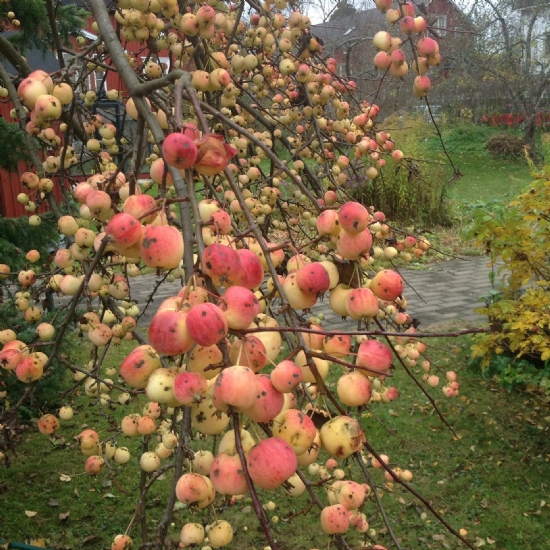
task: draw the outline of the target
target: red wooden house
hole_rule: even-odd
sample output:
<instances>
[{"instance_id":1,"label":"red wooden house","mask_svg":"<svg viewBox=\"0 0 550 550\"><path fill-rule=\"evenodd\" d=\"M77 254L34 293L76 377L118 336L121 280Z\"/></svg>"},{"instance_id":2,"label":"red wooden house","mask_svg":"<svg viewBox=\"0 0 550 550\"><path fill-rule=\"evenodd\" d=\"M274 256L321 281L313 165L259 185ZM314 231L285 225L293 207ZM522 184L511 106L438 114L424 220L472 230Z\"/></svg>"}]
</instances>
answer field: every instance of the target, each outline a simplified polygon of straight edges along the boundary
<instances>
[{"instance_id":1,"label":"red wooden house","mask_svg":"<svg viewBox=\"0 0 550 550\"><path fill-rule=\"evenodd\" d=\"M103 73L91 71L81 91L94 90L99 100L92 110L99 112L119 128L124 124L127 130L133 122L124 120L125 115L123 105L117 101L106 101L106 90L117 90L121 98L127 97L126 88L116 70ZM25 211L24 206L17 202L17 195L23 191L19 179L19 174L27 170L25 163L20 163L19 172L9 172L5 170L0 170L0 216L13 217L28 215ZM53 73L59 69L59 63L55 54L49 51L44 53L36 48L25 53L27 60L32 69L40 69ZM138 66L152 54L143 44L136 41L122 41L125 50L136 60ZM85 27L80 33L89 43L97 38L92 27L94 19L90 16L86 21ZM0 100L0 116L11 123L10 114L13 104L8 100ZM154 52L152 58L167 67L170 61L170 54L169 50ZM79 0L62 0L61 4L81 6ZM10 73L15 75L16 71L9 63L5 63L5 67ZM61 192L56 185L53 193L60 199ZM8 30L3 36L10 36L16 30ZM111 18L115 29L117 24L113 13ZM76 52L79 48L73 38L73 46ZM75 175L73 179L80 180L83 176ZM70 58L72 54L66 53L66 59ZM108 0L104 0L108 6L112 3ZM47 206L43 205L41 211Z\"/></svg>"},{"instance_id":2,"label":"red wooden house","mask_svg":"<svg viewBox=\"0 0 550 550\"><path fill-rule=\"evenodd\" d=\"M355 12L353 15L335 18L329 21L312 27L312 34L323 40L323 55L334 57L338 62L338 75L356 80L361 90L370 92L369 81L375 81L375 90L378 86L379 73L372 63L376 52L371 39L377 31L389 29L385 14L376 9L373 4L373 8ZM446 54L455 50L465 40L471 40L471 35L465 32L471 29L468 20L452 0L425 0L416 3L417 13L425 18L440 46L443 62L439 68L439 77L445 77L453 68L452 56Z\"/></svg>"}]
</instances>

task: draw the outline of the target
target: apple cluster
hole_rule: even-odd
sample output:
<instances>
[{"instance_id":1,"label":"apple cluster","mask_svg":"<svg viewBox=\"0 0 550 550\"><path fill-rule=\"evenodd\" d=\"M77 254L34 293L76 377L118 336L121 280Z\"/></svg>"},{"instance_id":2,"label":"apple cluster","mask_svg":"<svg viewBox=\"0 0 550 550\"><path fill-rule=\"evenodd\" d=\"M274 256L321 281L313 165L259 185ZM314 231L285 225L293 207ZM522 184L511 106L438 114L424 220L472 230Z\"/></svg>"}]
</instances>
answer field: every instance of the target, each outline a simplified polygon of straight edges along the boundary
<instances>
[{"instance_id":1,"label":"apple cluster","mask_svg":"<svg viewBox=\"0 0 550 550\"><path fill-rule=\"evenodd\" d=\"M181 505L204 513L223 498L232 505L247 496L285 494L295 497L320 486L320 525L326 534L337 537L351 530L374 537L364 506L374 498L372 485L354 480L348 460L355 460L387 482L411 483L413 472L391 465L388 456L365 453L369 425L361 421L365 409L399 399L399 389L389 383L395 363L422 369L427 387L439 387L439 377L425 355L427 350L407 310L404 280L393 263L421 258L430 248L429 241L394 228L384 213L350 198L350 179L376 180L390 159L406 170L409 160L377 120L379 105L358 99L356 82L339 77L336 59L322 59L323 48L306 15L288 8L286 0L268 0L254 6L245 22L236 6L220 2L192 3L183 11L178 0L118 0L115 16L121 38L172 55L169 69L154 53L143 64L138 56L125 55L141 86L159 84L144 100L149 116L141 137L152 146L146 159L151 179L145 186L135 183L142 166L134 166L133 174L115 159L123 153L136 162L141 156L110 120L91 111L99 98L94 90L80 89L38 70L21 82L17 92L29 116L24 128L44 146L44 162L19 177L26 192L17 197L30 215L30 225L38 225L37 204L53 191L59 170L93 161L94 168L67 191L74 200L56 222L69 247L56 250L51 274L32 267L41 257L36 250L28 251L14 302L26 322L36 326L36 341L27 346L12 329L0 331L0 366L27 385L40 379L50 366L46 350L60 337L32 303L43 287L72 298L87 297L90 307L76 322L96 353L93 362L71 366L84 395L108 411L122 407L125 415L110 434L88 427L76 436L87 475L100 475L124 465L137 464L152 480L170 467L168 460L187 452L182 475L175 479L175 496ZM409 1L394 9L391 0L375 1L404 39L383 31L374 36L375 66L401 79L409 70L403 47L410 43L413 53L414 95L424 98L431 87L426 71L441 61L436 40L426 35L427 25ZM158 304L145 336L137 330L140 307L130 299L131 280L144 266L167 274L166 281L182 278L182 288ZM181 547L221 548L231 543L234 531L228 521L192 518L180 530ZM102 71L115 58L107 41L95 49L81 36L76 42L86 59L82 69ZM355 320L359 331L332 331L321 313L304 320L325 298L333 315ZM57 414L44 414L38 421L39 432L52 437L75 412L68 403ZM69 132L69 104L80 117L82 147L71 147L58 133ZM143 103L111 89L106 97L123 102L129 119L143 119ZM119 364L100 363L110 347L127 339L134 347ZM459 395L456 373L448 371L442 391L447 398ZM133 458L123 438L144 438L147 448ZM133 544L128 531L115 537L111 550L130 550ZM13 276L9 266L0 263L0 280ZM204 442L215 435L217 443L210 452ZM167 70L180 70L172 81L165 78ZM185 78L184 91L172 84ZM291 158L279 159L281 147ZM108 29L93 28L102 37ZM263 510L276 509L270 500Z\"/></svg>"},{"instance_id":2,"label":"apple cluster","mask_svg":"<svg viewBox=\"0 0 550 550\"><path fill-rule=\"evenodd\" d=\"M413 48L413 68L416 75L413 85L413 92L416 98L426 97L431 87L431 81L426 74L430 68L440 64L441 60L438 42L429 36L425 36L427 25L426 19L419 15L415 16L415 6L411 1L400 4L396 10L392 8L393 0L375 0L376 5L379 10L386 13L386 21L393 25L398 24L401 32L409 39L412 34L422 35ZM409 66L406 60L406 55L402 48L403 40L398 37L392 37L390 33L381 30L373 37L373 44L379 51L374 58L374 66L382 71L389 71L390 75L396 78L403 78L409 73Z\"/></svg>"}]
</instances>

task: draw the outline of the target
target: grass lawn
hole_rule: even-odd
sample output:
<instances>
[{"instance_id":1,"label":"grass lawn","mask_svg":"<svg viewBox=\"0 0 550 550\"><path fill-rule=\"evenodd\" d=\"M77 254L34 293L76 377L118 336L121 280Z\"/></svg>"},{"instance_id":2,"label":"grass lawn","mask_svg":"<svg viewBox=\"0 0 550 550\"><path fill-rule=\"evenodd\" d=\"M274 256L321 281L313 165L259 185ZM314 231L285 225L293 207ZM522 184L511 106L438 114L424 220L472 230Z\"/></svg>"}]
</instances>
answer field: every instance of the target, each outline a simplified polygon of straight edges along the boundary
<instances>
[{"instance_id":1,"label":"grass lawn","mask_svg":"<svg viewBox=\"0 0 550 550\"><path fill-rule=\"evenodd\" d=\"M458 371L462 395L452 400L445 399L439 389L430 390L458 435L458 439L441 423L423 395L399 367L391 384L399 388L401 397L390 404L373 404L361 417L366 436L379 451L389 455L392 465L411 469L414 474L413 486L429 499L451 525L468 531L467 537L472 543L499 550L544 549L549 517L550 444L548 436L550 420L550 407L535 395L507 393L490 381L485 381L465 366L470 341L465 337L455 341L433 340L429 352L430 359L444 372L449 368ZM145 400L125 406L118 405L103 416L82 396L74 396L72 401L77 413L71 421L63 422L58 437L50 439L39 434L34 422L30 422L18 446L19 454L9 469L0 468L0 538L26 542L42 538L49 548L109 548L113 535L126 531L139 493L138 440L120 436L117 445L129 447L132 452L131 462L95 477L84 475L84 458L76 447L75 436L86 427L94 427L105 436L110 414L117 420L125 414L139 411ZM421 504L400 488L384 482L381 470L373 470L372 475L382 491L384 504L403 548L458 549L458 544ZM329 548L326 537L320 533L318 513L315 509L288 522L288 517L306 509L309 501L303 496L287 502L281 489L273 492L260 491L262 502L274 501L276 508L268 513L281 549L306 550L314 547ZM224 518L230 521L236 534L229 548L236 550L262 550L265 545L248 498L231 506L220 496L210 510L201 512L178 508L169 536L177 541L182 525L189 521L207 522ZM164 509L170 475L152 487L147 510L148 527L152 532ZM378 543L392 546L373 500L368 500L363 509ZM88 353L85 346L75 346L70 358L85 363ZM125 348L108 355L108 364L117 366L129 347L127 342ZM350 533L350 546L356 549L363 538L356 533ZM213 443L195 439L194 448L210 448ZM317 492L323 502L328 504L324 488L318 487ZM138 525L131 533L136 543L140 540ZM345 469L357 474L353 465L340 464ZM37 512L29 518L27 512Z\"/></svg>"},{"instance_id":2,"label":"grass lawn","mask_svg":"<svg viewBox=\"0 0 550 550\"><path fill-rule=\"evenodd\" d=\"M536 550L546 548L550 497L550 402L536 395L507 392L468 367L470 339L465 337L455 340L431 339L428 355L444 379L446 369L457 371L462 390L458 398L447 400L438 388L430 390L448 421L456 429L457 438L443 425L425 397L399 366L391 383L401 391L399 399L388 404L374 403L359 416L367 437L377 450L389 455L392 465L414 471L413 486L424 495L453 527L466 529L470 543L497 550ZM50 438L39 434L35 419L28 420L9 468L0 467L0 539L44 544L50 548L108 549L115 534L124 533L130 524L140 492L139 457L144 447L140 439L118 436L117 445L128 447L133 455L128 465L106 468L102 474L92 478L84 473L85 458L79 451L75 438L84 428L95 428L104 439L126 414L141 412L147 400L142 396L127 405L118 405L118 390L112 392L113 405L100 410L79 392L68 392L75 382L65 379L62 390L67 392L56 405L71 404L77 412L71 421L61 421L61 432ZM508 200L531 180L528 165L510 161L494 161L482 149L489 129L470 127L449 129L448 148L465 177L450 185L450 198L460 204ZM404 549L437 549L463 548L423 506L399 486L385 482L381 470L373 470L372 475L381 492L384 505ZM321 533L317 509L307 512L309 500L304 496L289 500L281 489L273 492L259 491L263 503L273 501L277 507L268 513L281 550L307 550L313 548L334 548ZM178 542L180 528L190 520L206 524L218 519L228 519L236 534L229 548L236 550L262 550L266 544L247 497L231 505L224 497L218 497L213 506L201 513L178 505L168 536ZM163 513L171 481L170 471L151 487L146 512L146 528L152 536ZM461 243L460 231L470 220L428 238L446 253L477 252ZM371 497L363 507L371 528L371 540L392 547L384 522ZM84 367L91 353L87 345L75 337L67 353L73 363ZM125 341L121 347L109 350L104 368L118 367L133 345ZM366 537L350 530L349 547L356 549ZM206 441L195 435L193 450L212 448L212 440ZM361 479L352 462L339 464L356 479ZM340 368L334 364L328 381L334 388ZM137 547L141 540L139 523L130 530ZM325 486L315 489L322 502L328 504ZM153 450L158 440L153 435L147 445ZM419 379L423 373L416 368L415 374ZM318 462L328 459L323 453ZM249 431L259 433L254 425Z\"/></svg>"},{"instance_id":3,"label":"grass lawn","mask_svg":"<svg viewBox=\"0 0 550 550\"><path fill-rule=\"evenodd\" d=\"M526 163L521 161L496 160L484 152L478 154L460 155L453 155L453 160L459 168L464 177L449 185L449 199L456 201L469 202L484 202L495 199L505 201L510 201L532 181L530 169Z\"/></svg>"},{"instance_id":4,"label":"grass lawn","mask_svg":"<svg viewBox=\"0 0 550 550\"><path fill-rule=\"evenodd\" d=\"M431 227L425 232L433 246L432 253L418 263L420 268L428 263L458 256L471 255L481 255L483 251L464 238L464 231L471 226L474 212L479 209L490 209L506 205L533 180L530 168L523 158L512 160L494 159L485 149L485 143L491 135L504 132L517 133L517 131L467 124L455 125L442 128L443 137L446 148L462 175L460 179L447 184L447 197L450 209L451 227ZM425 142L424 158L437 158L443 162L448 162L443 154L439 138L433 133ZM452 174L452 169L447 169L448 179Z\"/></svg>"},{"instance_id":5,"label":"grass lawn","mask_svg":"<svg viewBox=\"0 0 550 550\"><path fill-rule=\"evenodd\" d=\"M515 129L507 130L470 124L456 124L443 128L443 139L448 152L463 176L458 180L450 184L448 195L450 200L464 202L473 202L495 200L509 201L528 184L532 179L529 167L523 158L511 160L494 159L485 149L485 144L492 135L500 133L506 133L519 134ZM433 135L426 142L428 152L442 153L441 145L437 136Z\"/></svg>"}]
</instances>

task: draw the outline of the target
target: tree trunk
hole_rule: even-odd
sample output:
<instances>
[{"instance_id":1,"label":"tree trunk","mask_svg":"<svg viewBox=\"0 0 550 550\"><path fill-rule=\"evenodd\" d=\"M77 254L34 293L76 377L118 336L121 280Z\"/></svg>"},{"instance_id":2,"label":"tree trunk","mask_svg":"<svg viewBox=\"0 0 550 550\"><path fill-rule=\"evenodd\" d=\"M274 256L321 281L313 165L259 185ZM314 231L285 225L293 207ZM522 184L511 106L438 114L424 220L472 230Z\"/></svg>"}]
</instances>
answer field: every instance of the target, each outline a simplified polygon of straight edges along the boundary
<instances>
[{"instance_id":1,"label":"tree trunk","mask_svg":"<svg viewBox=\"0 0 550 550\"><path fill-rule=\"evenodd\" d=\"M524 140L528 148L529 155L533 161L536 161L536 114L532 114L525 122Z\"/></svg>"}]
</instances>

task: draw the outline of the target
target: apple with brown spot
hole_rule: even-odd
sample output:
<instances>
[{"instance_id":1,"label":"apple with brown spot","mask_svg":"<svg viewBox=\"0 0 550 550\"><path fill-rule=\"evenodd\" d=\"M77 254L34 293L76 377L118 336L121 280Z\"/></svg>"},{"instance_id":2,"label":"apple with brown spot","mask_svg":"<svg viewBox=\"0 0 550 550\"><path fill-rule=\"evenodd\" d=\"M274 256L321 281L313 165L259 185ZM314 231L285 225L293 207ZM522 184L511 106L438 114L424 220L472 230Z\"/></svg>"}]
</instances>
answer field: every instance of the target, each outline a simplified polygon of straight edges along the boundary
<instances>
[{"instance_id":1,"label":"apple with brown spot","mask_svg":"<svg viewBox=\"0 0 550 550\"><path fill-rule=\"evenodd\" d=\"M210 303L197 304L192 308L187 315L186 323L188 332L193 341L202 346L212 346L224 338L228 332L228 323L223 313L217 305Z\"/></svg>"},{"instance_id":2,"label":"apple with brown spot","mask_svg":"<svg viewBox=\"0 0 550 550\"><path fill-rule=\"evenodd\" d=\"M226 495L243 495L248 493L248 486L244 472L244 469L238 454L230 455L224 452L220 452L214 459L210 469L209 476L216 491L221 494Z\"/></svg>"},{"instance_id":3,"label":"apple with brown spot","mask_svg":"<svg viewBox=\"0 0 550 550\"><path fill-rule=\"evenodd\" d=\"M266 423L274 419L281 411L284 405L284 397L282 393L275 388L271 381L270 375L263 374L261 375L256 375L257 393L255 403L249 408L244 410L244 414L252 421Z\"/></svg>"},{"instance_id":4,"label":"apple with brown spot","mask_svg":"<svg viewBox=\"0 0 550 550\"><path fill-rule=\"evenodd\" d=\"M140 242L140 255L144 263L149 267L159 267L165 269L172 269L178 267L183 258L184 250L184 246L182 234L176 227L170 226L160 226L149 225L144 228L142 240Z\"/></svg>"},{"instance_id":5,"label":"apple with brown spot","mask_svg":"<svg viewBox=\"0 0 550 550\"><path fill-rule=\"evenodd\" d=\"M260 303L254 294L251 290L241 286L232 286L226 289L226 290L218 301L218 306L223 313L227 321L229 328L236 330L242 330L247 328L251 324L258 313L260 313Z\"/></svg>"},{"instance_id":6,"label":"apple with brown spot","mask_svg":"<svg viewBox=\"0 0 550 550\"><path fill-rule=\"evenodd\" d=\"M260 372L266 364L267 360L267 353L264 343L256 336L252 335L248 335L243 338L237 340L231 345L230 352L230 358L234 365L246 366L253 370L254 374Z\"/></svg>"},{"instance_id":7,"label":"apple with brown spot","mask_svg":"<svg viewBox=\"0 0 550 550\"><path fill-rule=\"evenodd\" d=\"M390 348L377 340L364 340L359 346L357 356L356 365L362 367L367 367L367 369L360 369L364 374L373 377L379 377L389 372L391 366L393 355Z\"/></svg>"},{"instance_id":8,"label":"apple with brown spot","mask_svg":"<svg viewBox=\"0 0 550 550\"><path fill-rule=\"evenodd\" d=\"M273 435L286 441L291 447L296 455L300 455L304 453L309 449L313 442L316 434L316 429L314 424L310 417L297 409L289 409L279 414L273 421Z\"/></svg>"},{"instance_id":9,"label":"apple with brown spot","mask_svg":"<svg viewBox=\"0 0 550 550\"><path fill-rule=\"evenodd\" d=\"M182 311L164 310L154 315L149 326L148 332L149 340L154 349L159 353L171 356L183 354L190 350L193 346L194 342L188 330L187 321L188 313Z\"/></svg>"},{"instance_id":10,"label":"apple with brown spot","mask_svg":"<svg viewBox=\"0 0 550 550\"><path fill-rule=\"evenodd\" d=\"M257 387L255 374L250 368L241 366L232 366L224 369L218 376L214 385L213 402L215 407L222 412L227 412L230 406L235 411L241 412L252 407L256 399L257 393Z\"/></svg>"}]
</instances>

